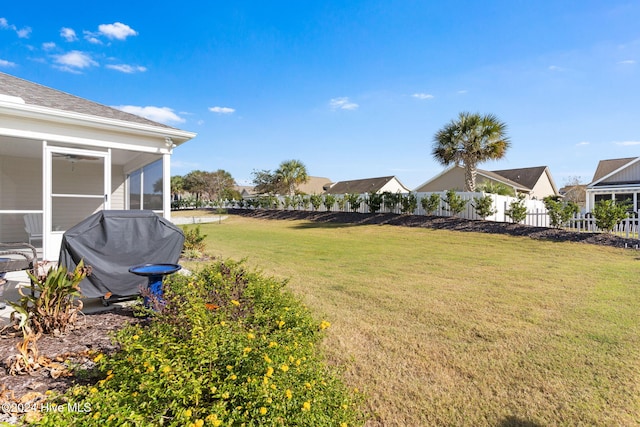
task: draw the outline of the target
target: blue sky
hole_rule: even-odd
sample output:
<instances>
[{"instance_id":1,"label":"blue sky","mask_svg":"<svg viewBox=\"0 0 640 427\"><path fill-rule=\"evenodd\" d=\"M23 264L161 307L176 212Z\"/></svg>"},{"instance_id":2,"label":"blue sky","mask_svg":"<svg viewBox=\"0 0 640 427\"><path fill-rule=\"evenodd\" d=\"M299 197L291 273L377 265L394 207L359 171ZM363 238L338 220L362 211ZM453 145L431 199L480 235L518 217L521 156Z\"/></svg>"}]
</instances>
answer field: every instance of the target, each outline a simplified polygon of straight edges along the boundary
<instances>
[{"instance_id":1,"label":"blue sky","mask_svg":"<svg viewBox=\"0 0 640 427\"><path fill-rule=\"evenodd\" d=\"M300 159L311 175L328 177L333 181L395 175L411 189L444 170L431 156L433 134L462 111L494 114L507 124L512 146L503 160L484 163L478 167L490 170L548 165L559 187L575 176L589 183L600 159L640 156L640 2L574 0L436 1L173 1L88 3L71 0L63 2L5 2L0 8L0 71L197 133L196 138L173 151L172 175L183 175L192 170L228 170L239 183L251 181L253 170L276 169L283 160Z\"/></svg>"}]
</instances>

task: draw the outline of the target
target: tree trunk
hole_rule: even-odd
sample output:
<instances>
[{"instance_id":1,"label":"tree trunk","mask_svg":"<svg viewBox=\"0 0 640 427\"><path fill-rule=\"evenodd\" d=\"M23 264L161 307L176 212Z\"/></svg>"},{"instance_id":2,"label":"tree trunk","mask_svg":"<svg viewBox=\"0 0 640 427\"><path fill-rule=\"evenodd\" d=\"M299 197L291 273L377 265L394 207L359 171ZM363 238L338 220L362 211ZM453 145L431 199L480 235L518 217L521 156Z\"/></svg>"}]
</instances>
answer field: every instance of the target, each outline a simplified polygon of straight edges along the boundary
<instances>
[{"instance_id":1,"label":"tree trunk","mask_svg":"<svg viewBox=\"0 0 640 427\"><path fill-rule=\"evenodd\" d=\"M466 191L473 192L475 192L476 184L476 179L477 169L472 165L465 165L465 181Z\"/></svg>"}]
</instances>

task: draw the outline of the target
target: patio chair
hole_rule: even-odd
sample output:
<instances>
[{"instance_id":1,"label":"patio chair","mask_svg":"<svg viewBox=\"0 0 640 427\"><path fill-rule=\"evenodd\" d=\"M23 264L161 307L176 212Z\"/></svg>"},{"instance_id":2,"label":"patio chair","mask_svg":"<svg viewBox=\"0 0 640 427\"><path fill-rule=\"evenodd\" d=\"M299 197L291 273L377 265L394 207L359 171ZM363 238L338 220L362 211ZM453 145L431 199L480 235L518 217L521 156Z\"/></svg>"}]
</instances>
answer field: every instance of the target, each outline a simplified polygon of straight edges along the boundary
<instances>
[{"instance_id":1,"label":"patio chair","mask_svg":"<svg viewBox=\"0 0 640 427\"><path fill-rule=\"evenodd\" d=\"M36 248L26 243L0 243L0 310L5 305L1 298L3 294L4 285L6 281L4 277L6 272L29 270L34 274L37 261L37 253Z\"/></svg>"},{"instance_id":2,"label":"patio chair","mask_svg":"<svg viewBox=\"0 0 640 427\"><path fill-rule=\"evenodd\" d=\"M42 214L36 213L30 213L25 215L24 214L25 231L27 232L29 240L29 244L32 244L33 240L43 240L43 233Z\"/></svg>"}]
</instances>

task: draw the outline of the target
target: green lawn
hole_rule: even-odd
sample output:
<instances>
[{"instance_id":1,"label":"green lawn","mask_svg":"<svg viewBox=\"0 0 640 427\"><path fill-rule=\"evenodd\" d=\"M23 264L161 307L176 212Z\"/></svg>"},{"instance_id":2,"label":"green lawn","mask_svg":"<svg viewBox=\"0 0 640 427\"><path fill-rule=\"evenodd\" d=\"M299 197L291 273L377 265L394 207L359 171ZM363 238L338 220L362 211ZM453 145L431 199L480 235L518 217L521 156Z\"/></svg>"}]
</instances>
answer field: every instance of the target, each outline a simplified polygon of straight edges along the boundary
<instances>
[{"instance_id":1,"label":"green lawn","mask_svg":"<svg viewBox=\"0 0 640 427\"><path fill-rule=\"evenodd\" d=\"M640 252L580 244L540 242L525 238L386 226L356 226L295 221L269 221L232 216L220 224L201 224L201 232L207 235L208 253L226 258L241 259L271 275L289 279L289 286L318 316L333 323L323 344L329 361L342 369L347 384L365 393L370 426L487 425L491 426L602 425L640 425Z\"/></svg>"}]
</instances>

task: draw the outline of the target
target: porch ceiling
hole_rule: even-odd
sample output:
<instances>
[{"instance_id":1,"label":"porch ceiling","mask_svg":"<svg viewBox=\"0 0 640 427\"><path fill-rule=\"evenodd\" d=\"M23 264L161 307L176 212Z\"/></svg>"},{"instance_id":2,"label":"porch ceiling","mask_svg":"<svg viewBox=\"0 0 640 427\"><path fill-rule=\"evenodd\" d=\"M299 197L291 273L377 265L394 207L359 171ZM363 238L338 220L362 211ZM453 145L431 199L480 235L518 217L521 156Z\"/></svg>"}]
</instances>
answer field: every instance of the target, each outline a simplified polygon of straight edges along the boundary
<instances>
[{"instance_id":1,"label":"porch ceiling","mask_svg":"<svg viewBox=\"0 0 640 427\"><path fill-rule=\"evenodd\" d=\"M0 135L0 156L34 158L42 158L42 141L38 140L20 138L4 136ZM111 153L111 163L114 165L124 165L132 160L136 155L144 155L133 151L117 149L112 149ZM75 148L86 149L89 147L79 147L73 144L66 144L56 143L55 146L70 148ZM95 148L90 148L95 151L105 151Z\"/></svg>"}]
</instances>

